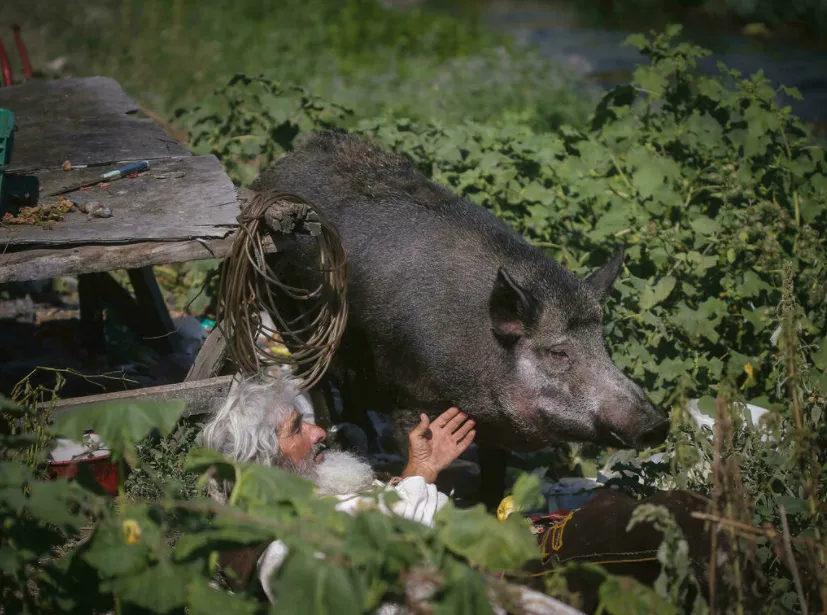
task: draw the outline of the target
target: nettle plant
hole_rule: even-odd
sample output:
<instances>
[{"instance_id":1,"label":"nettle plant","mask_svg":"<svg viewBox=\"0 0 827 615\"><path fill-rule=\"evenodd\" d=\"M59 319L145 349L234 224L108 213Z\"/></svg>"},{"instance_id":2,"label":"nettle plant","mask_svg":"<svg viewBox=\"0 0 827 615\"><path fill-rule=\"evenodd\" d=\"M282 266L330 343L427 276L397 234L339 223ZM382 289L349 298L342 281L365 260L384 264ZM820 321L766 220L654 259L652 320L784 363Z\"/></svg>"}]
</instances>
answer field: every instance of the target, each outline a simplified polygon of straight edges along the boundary
<instances>
[{"instance_id":1,"label":"nettle plant","mask_svg":"<svg viewBox=\"0 0 827 615\"><path fill-rule=\"evenodd\" d=\"M428 175L495 213L582 276L605 260L615 244L625 244L628 258L607 306L607 337L615 362L644 386L655 402L674 408L675 425L661 464L627 463L627 487L642 494L658 486L688 487L714 497L723 511L745 523L768 523L780 532L783 506L793 538L824 540L824 500L827 496L825 401L827 381L827 165L824 149L790 110L778 103L779 95L800 96L794 89L773 88L761 72L747 77L720 65L718 74L701 74L695 62L710 52L678 41L679 26L662 32L628 38L645 59L629 83L609 90L595 107L587 130L567 127L541 134L516 118L490 123L422 123L390 116L369 118L279 85L239 78L219 95L230 112L191 118L200 147L217 155L240 182L246 183L259 169L290 150L305 131L344 126L412 159ZM710 433L683 419L687 398L700 397L700 411L716 418L714 396L770 408L765 422L773 437L741 428L748 420L730 404L733 428L717 452ZM767 610L801 607L788 565L764 535L753 554L762 566ZM244 92L249 83L268 88L268 99ZM814 591L825 600L827 579L816 574ZM812 570L827 569L822 550Z\"/></svg>"}]
</instances>

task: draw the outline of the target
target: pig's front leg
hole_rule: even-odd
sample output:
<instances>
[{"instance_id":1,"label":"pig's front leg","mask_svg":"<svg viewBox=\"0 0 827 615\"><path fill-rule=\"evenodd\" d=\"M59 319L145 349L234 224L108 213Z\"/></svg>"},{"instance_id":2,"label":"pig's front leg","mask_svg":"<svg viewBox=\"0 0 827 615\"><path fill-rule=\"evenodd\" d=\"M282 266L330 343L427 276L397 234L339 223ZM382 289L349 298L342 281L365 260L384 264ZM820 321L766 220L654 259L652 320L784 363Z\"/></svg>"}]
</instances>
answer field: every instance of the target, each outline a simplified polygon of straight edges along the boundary
<instances>
[{"instance_id":1,"label":"pig's front leg","mask_svg":"<svg viewBox=\"0 0 827 615\"><path fill-rule=\"evenodd\" d=\"M495 512L502 500L505 489L506 470L509 454L507 450L478 442L477 449L478 462L480 469L480 482L479 499L486 507L489 512Z\"/></svg>"}]
</instances>

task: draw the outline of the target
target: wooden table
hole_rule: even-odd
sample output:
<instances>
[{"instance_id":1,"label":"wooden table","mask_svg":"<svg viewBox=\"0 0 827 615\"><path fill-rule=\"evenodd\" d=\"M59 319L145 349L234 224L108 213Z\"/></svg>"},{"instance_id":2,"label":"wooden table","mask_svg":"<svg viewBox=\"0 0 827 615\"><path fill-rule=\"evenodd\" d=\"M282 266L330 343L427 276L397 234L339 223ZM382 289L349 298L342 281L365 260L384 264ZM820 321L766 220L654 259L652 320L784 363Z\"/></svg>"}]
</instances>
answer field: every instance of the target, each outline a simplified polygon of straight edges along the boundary
<instances>
[{"instance_id":1,"label":"wooden table","mask_svg":"<svg viewBox=\"0 0 827 615\"><path fill-rule=\"evenodd\" d=\"M63 195L80 203L94 200L111 209L111 218L95 218L74 210L50 228L42 225L0 225L0 283L46 279L69 275L78 275L82 324L86 341L93 349L103 344L101 297L114 298L127 308L133 300L134 327L153 345L167 346L173 326L150 266L222 257L230 247L240 205L235 188L215 156L194 156L153 121L140 115L139 106L110 78L94 77L28 83L0 89L0 107L14 111L17 129L8 178L19 192L31 192L42 206L58 202L59 198L42 196L86 181L128 162L147 160L151 169L136 176ZM126 268L136 296L136 301L107 272ZM73 170L62 170L67 159Z\"/></svg>"}]
</instances>

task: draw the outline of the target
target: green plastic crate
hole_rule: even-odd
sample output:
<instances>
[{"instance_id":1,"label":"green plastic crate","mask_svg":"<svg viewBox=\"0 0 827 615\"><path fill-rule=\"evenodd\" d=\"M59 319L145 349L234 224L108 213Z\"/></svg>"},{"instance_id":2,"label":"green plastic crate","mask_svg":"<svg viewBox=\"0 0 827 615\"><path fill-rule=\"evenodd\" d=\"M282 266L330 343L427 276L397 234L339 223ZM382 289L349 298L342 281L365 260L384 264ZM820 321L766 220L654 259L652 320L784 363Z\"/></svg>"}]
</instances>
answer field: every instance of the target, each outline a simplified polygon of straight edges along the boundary
<instances>
[{"instance_id":1,"label":"green plastic crate","mask_svg":"<svg viewBox=\"0 0 827 615\"><path fill-rule=\"evenodd\" d=\"M11 160L14 130L14 113L9 110L0 108L0 206L2 206L4 193L3 192L3 182L6 169L10 166Z\"/></svg>"}]
</instances>

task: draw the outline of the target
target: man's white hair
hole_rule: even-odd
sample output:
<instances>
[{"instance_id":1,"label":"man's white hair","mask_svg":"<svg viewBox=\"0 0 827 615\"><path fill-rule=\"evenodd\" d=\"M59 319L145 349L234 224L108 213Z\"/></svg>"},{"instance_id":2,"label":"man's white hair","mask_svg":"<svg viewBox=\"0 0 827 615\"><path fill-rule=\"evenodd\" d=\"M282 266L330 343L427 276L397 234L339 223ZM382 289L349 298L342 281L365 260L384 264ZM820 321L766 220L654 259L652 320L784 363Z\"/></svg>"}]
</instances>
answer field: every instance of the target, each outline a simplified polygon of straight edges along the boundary
<instances>
[{"instance_id":1,"label":"man's white hair","mask_svg":"<svg viewBox=\"0 0 827 615\"><path fill-rule=\"evenodd\" d=\"M287 375L281 374L273 377L258 377L239 382L230 392L226 400L206 424L198 438L198 444L216 451L235 462L251 462L269 466L277 466L310 479L314 482L320 495L349 494L368 489L373 485L374 475L370 465L356 455L342 451L327 451L323 462L316 464L313 460L322 443L317 443L308 458L295 462L281 454L278 433L281 426L294 412L299 412L305 421L313 422L313 408L309 398L301 395L297 387ZM210 497L225 503L233 486L227 481L218 482L211 479L208 486Z\"/></svg>"},{"instance_id":2,"label":"man's white hair","mask_svg":"<svg viewBox=\"0 0 827 615\"><path fill-rule=\"evenodd\" d=\"M301 411L297 407L299 392L295 385L286 376L271 377L255 377L239 382L230 392L226 400L204 427L199 438L201 445L216 450L228 458L240 462L253 462L263 465L278 465L281 454L277 430L294 412Z\"/></svg>"}]
</instances>

